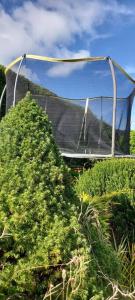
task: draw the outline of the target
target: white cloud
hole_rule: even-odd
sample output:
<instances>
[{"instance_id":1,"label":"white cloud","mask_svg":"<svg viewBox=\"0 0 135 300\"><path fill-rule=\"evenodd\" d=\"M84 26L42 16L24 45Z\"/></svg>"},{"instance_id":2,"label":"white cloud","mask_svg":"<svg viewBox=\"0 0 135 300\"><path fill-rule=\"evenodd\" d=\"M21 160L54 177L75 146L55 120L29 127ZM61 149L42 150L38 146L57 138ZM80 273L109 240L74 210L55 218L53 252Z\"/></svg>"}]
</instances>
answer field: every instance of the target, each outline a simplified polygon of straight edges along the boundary
<instances>
[{"instance_id":1,"label":"white cloud","mask_svg":"<svg viewBox=\"0 0 135 300\"><path fill-rule=\"evenodd\" d=\"M95 73L97 76L98 77L103 77L101 78L105 77L109 77L107 76L111 77L110 76L112 77L111 70L96 70Z\"/></svg>"},{"instance_id":2,"label":"white cloud","mask_svg":"<svg viewBox=\"0 0 135 300\"><path fill-rule=\"evenodd\" d=\"M76 70L82 69L85 65L88 62L78 62L76 63L62 63L56 64L49 69L47 73L48 76L53 77L65 77L69 75ZM75 53L66 49L65 48L65 52L64 49L61 52L62 56L60 57L69 58L75 58L88 57L90 56L90 52L85 50L80 50L79 52Z\"/></svg>"},{"instance_id":3,"label":"white cloud","mask_svg":"<svg viewBox=\"0 0 135 300\"><path fill-rule=\"evenodd\" d=\"M32 70L25 66L22 66L20 72L20 74L27 78L27 79L31 80L36 83L40 83L38 82L40 81L36 73L32 71Z\"/></svg>"},{"instance_id":4,"label":"white cloud","mask_svg":"<svg viewBox=\"0 0 135 300\"><path fill-rule=\"evenodd\" d=\"M108 1L106 6L105 7L105 11L106 11L110 12L111 10L112 15L119 16L119 17L122 16L133 17L134 19L135 11L135 7L133 3L131 1L130 5L128 5L121 3L120 5L119 1L113 0L115 1L110 1L110 2ZM125 19L124 21L126 21Z\"/></svg>"},{"instance_id":5,"label":"white cloud","mask_svg":"<svg viewBox=\"0 0 135 300\"><path fill-rule=\"evenodd\" d=\"M4 10L4 6L0 5L0 57L1 63L6 64L10 62L14 58L25 53L33 53L54 56L61 52L61 49L69 49L72 45L74 46L78 37L83 40L86 34L88 40L107 36L107 33L101 34L97 31L101 24L102 25L107 18L111 20L114 18L123 17L131 18L135 13L135 11L132 7L121 4L117 1L113 0L108 1L102 0L58 0L60 1L52 0L37 0L36 2L30 1L14 1L14 9L12 9L10 13Z\"/></svg>"}]
</instances>

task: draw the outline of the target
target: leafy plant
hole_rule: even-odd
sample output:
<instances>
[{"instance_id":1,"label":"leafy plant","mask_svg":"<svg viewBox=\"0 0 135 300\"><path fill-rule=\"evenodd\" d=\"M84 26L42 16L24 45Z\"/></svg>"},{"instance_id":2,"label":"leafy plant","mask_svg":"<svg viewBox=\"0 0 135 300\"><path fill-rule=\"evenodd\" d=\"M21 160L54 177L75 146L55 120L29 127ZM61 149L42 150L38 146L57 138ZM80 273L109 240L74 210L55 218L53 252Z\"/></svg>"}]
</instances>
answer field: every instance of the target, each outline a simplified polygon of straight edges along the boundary
<instances>
[{"instance_id":1,"label":"leafy plant","mask_svg":"<svg viewBox=\"0 0 135 300\"><path fill-rule=\"evenodd\" d=\"M131 243L128 238L127 236L125 239L121 240L121 242L117 249L118 256L120 260L122 263L122 270L121 274L122 274L123 287L125 290L129 290L129 292L133 292L133 290L135 294L135 243Z\"/></svg>"},{"instance_id":2,"label":"leafy plant","mask_svg":"<svg viewBox=\"0 0 135 300\"><path fill-rule=\"evenodd\" d=\"M95 262L95 270L97 266L97 278L100 274L106 283L106 286L110 287L110 295L107 299L115 300L116 299L123 299L124 296L127 299L134 299L135 293L135 259L134 255L135 247L134 248L135 242L134 232L135 224L134 220L135 218L135 207L133 199L133 191L128 190L126 191L125 190L118 192L113 192L109 194L104 194L101 196L89 196L88 194L82 193L81 198L84 204L87 208L85 216L89 216L91 213L91 220L87 229L88 238L91 240L91 250L93 262ZM118 280L116 282L116 275L113 274L119 270ZM114 246L115 251L113 251L111 246L108 240L111 241ZM93 224L95 228L94 232L92 224ZM109 250L110 252L108 256Z\"/></svg>"},{"instance_id":3,"label":"leafy plant","mask_svg":"<svg viewBox=\"0 0 135 300\"><path fill-rule=\"evenodd\" d=\"M114 233L116 240L119 244L124 234L128 237L131 242L135 242L131 239L133 238L132 232L135 225L135 195L134 191L135 185L135 159L127 159L112 159L97 163L92 169L84 172L77 182L76 187L77 192L80 196L83 192L93 197L97 196L98 198L97 202L101 203L104 198L109 203L112 216L111 221L110 219L111 228ZM94 203L93 202L92 198L90 198L90 202ZM100 204L99 209L100 211Z\"/></svg>"},{"instance_id":4,"label":"leafy plant","mask_svg":"<svg viewBox=\"0 0 135 300\"><path fill-rule=\"evenodd\" d=\"M88 207L90 208L96 209L96 213L98 217L99 221L102 226L103 234L105 238L106 233L107 234L111 236L111 240L116 249L117 248L119 244L120 244L124 237L128 238L129 243L134 243L135 241L134 229L135 227L135 195L133 190L122 190L122 191L107 193L109 194L104 194L101 196L95 196L93 197L84 193L83 192L81 196L83 200L83 201L88 203Z\"/></svg>"},{"instance_id":5,"label":"leafy plant","mask_svg":"<svg viewBox=\"0 0 135 300\"><path fill-rule=\"evenodd\" d=\"M108 285L108 279L115 283L118 281L121 283L121 263L118 257L116 252L113 248L110 241L109 219L110 217L109 207L108 203L105 198L102 197L101 201L99 203L99 197L93 197L93 198L88 195L83 193L80 198L82 205L82 212L80 216L80 220L81 220L84 231L89 243L91 250L91 262L90 267L94 272L93 281L91 280L90 289L91 287L90 295L95 295L91 299L106 299L108 295L112 292Z\"/></svg>"},{"instance_id":6,"label":"leafy plant","mask_svg":"<svg viewBox=\"0 0 135 300\"><path fill-rule=\"evenodd\" d=\"M101 268L103 276L112 290L112 295L107 298L108 300L121 299L125 298L128 299L134 299L135 293L135 284L134 280L135 270L134 252L135 236L134 230L135 226L135 202L134 179L135 160L123 159L118 160L114 159L115 160L98 163L90 170L84 172L77 182L76 189L78 194L86 205L95 211L98 218L98 224L101 225L102 229L103 240L109 238L119 258L121 271L120 272L120 276L117 283L113 281L106 275L105 269ZM105 258L107 265L111 266L111 263L107 259L107 254ZM102 251L101 256L102 258Z\"/></svg>"}]
</instances>

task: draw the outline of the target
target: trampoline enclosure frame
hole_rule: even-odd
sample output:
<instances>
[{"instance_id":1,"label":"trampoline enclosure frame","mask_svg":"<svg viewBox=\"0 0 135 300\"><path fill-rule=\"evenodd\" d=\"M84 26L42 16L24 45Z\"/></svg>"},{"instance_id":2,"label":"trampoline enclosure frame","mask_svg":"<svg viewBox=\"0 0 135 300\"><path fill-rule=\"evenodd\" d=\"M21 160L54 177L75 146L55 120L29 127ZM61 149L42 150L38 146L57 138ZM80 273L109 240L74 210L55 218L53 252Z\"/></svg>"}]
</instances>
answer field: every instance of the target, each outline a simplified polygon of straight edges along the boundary
<instances>
[{"instance_id":1,"label":"trampoline enclosure frame","mask_svg":"<svg viewBox=\"0 0 135 300\"><path fill-rule=\"evenodd\" d=\"M16 93L17 83L21 67L24 60L25 59L31 59L35 60L59 63L65 63L86 62L107 61L110 67L110 72L112 77L113 89L113 101L112 122L112 135L111 150L111 154L106 154L102 155L98 154L76 154L72 153L72 154L64 152L65 153L61 153L61 155L66 157L87 158L97 158L110 157L119 156L115 154L115 146L116 116L117 95L117 81L114 67L116 67L126 76L129 81L135 85L135 81L124 69L108 56L109 57L94 57L76 58L72 59L68 58L63 59L59 58L54 58L43 56L27 54L24 54L13 61L6 67L5 74L15 65L19 63L18 69L16 73L16 75L14 87L14 93L13 106L15 106L16 102ZM3 97L5 93L6 89L6 84L1 95L0 100L0 108L1 106ZM124 157L126 156L131 157L131 155L120 155L120 156Z\"/></svg>"}]
</instances>

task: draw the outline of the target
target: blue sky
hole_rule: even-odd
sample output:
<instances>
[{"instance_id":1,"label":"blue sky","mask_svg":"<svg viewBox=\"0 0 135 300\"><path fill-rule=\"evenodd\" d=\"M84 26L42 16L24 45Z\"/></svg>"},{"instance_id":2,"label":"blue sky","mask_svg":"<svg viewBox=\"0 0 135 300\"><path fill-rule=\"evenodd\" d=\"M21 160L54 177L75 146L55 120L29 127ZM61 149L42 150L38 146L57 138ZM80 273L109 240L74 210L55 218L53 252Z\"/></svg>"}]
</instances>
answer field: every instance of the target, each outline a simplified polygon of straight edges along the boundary
<instances>
[{"instance_id":1,"label":"blue sky","mask_svg":"<svg viewBox=\"0 0 135 300\"><path fill-rule=\"evenodd\" d=\"M135 43L134 39L135 33L135 1L133 0L78 0L74 1L70 0L37 0L33 1L17 0L0 0L0 42L1 40L0 55L1 63L5 64L15 57L26 52L38 53L46 55L65 56L72 55L77 52L85 51L84 55L101 56L110 56L113 58L132 73L135 73Z\"/></svg>"},{"instance_id":2,"label":"blue sky","mask_svg":"<svg viewBox=\"0 0 135 300\"><path fill-rule=\"evenodd\" d=\"M0 0L0 63L5 65L18 56L24 53L40 54L42 55L60 57L99 56L110 56L126 69L135 78L135 0L60 0L37 0L33 1L17 0Z\"/></svg>"}]
</instances>

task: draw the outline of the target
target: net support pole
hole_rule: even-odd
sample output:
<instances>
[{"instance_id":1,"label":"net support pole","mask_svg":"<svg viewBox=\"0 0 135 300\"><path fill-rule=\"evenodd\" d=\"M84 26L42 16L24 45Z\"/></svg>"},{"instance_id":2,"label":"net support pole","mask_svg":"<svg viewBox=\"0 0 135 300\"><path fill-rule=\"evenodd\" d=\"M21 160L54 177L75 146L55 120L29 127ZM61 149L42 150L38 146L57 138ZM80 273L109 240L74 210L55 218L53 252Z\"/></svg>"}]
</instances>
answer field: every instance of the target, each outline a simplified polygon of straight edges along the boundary
<instances>
[{"instance_id":1,"label":"net support pole","mask_svg":"<svg viewBox=\"0 0 135 300\"><path fill-rule=\"evenodd\" d=\"M86 98L85 109L83 118L81 128L78 142L77 147L77 151L79 147L82 134L82 130L84 134L84 142L86 138L86 121L88 109L89 102L89 98Z\"/></svg>"},{"instance_id":2,"label":"net support pole","mask_svg":"<svg viewBox=\"0 0 135 300\"><path fill-rule=\"evenodd\" d=\"M6 89L6 85L5 85L2 92L0 99L0 112L1 110L2 102Z\"/></svg>"},{"instance_id":3,"label":"net support pole","mask_svg":"<svg viewBox=\"0 0 135 300\"><path fill-rule=\"evenodd\" d=\"M14 89L14 93L13 104L13 108L15 106L16 102L16 90L18 78L21 67L24 60L26 56L25 53L22 57L22 59L20 61L16 76L15 80Z\"/></svg>"},{"instance_id":4,"label":"net support pole","mask_svg":"<svg viewBox=\"0 0 135 300\"><path fill-rule=\"evenodd\" d=\"M115 73L114 66L112 61L110 57L108 59L111 71L113 83L113 107L112 122L112 141L111 154L113 158L115 155L115 138L116 122L116 113L117 97L117 85Z\"/></svg>"}]
</instances>

